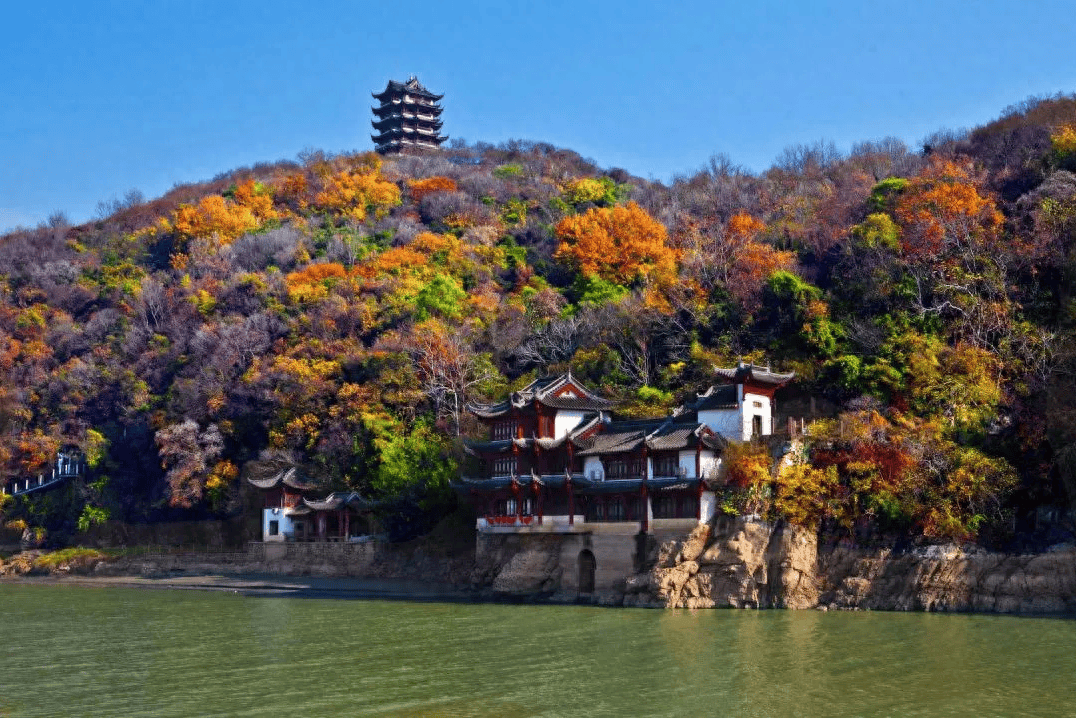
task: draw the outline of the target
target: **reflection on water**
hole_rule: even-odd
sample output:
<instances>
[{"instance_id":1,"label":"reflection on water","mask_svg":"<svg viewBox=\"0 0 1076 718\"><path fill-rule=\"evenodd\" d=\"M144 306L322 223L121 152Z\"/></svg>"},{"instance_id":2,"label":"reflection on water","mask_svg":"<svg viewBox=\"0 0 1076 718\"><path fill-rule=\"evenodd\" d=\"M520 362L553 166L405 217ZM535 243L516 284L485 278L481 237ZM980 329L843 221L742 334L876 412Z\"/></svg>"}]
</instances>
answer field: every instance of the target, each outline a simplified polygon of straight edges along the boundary
<instances>
[{"instance_id":1,"label":"reflection on water","mask_svg":"<svg viewBox=\"0 0 1076 718\"><path fill-rule=\"evenodd\" d=\"M1021 716L1076 715L1076 621L912 614L727 611L678 612L570 607L515 606L264 598L215 593L146 591L0 584L0 717L38 716L514 716Z\"/></svg>"}]
</instances>

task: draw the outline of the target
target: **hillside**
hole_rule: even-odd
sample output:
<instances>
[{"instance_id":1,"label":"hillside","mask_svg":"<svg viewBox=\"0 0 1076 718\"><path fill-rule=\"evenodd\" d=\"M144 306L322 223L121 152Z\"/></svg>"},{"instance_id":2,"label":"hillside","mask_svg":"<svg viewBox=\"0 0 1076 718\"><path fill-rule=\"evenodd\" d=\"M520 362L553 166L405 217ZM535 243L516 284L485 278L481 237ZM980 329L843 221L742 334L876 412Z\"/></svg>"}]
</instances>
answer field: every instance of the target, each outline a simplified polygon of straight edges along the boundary
<instances>
[{"instance_id":1,"label":"hillside","mask_svg":"<svg viewBox=\"0 0 1076 718\"><path fill-rule=\"evenodd\" d=\"M68 443L83 447L92 468L86 480L29 499L0 503L0 522L42 528L57 542L108 518L145 522L235 514L240 476L285 462L299 465L330 489L352 489L383 500L393 535L415 536L455 505L446 483L467 463L458 438L477 429L462 408L469 399L495 399L542 373L567 368L638 416L661 415L712 382L712 365L747 359L798 372L800 392L828 400L840 413L812 422L805 460L773 476L762 453L746 446L730 456L727 511L753 511L821 530L833 538L971 539L1006 548L1070 540L1072 526L1037 518L1076 505L1076 174L1076 97L1028 100L968 134L941 134L914 150L893 139L859 144L846 156L825 145L790 148L767 172L752 174L717 157L702 170L666 185L598 167L571 151L529 142L456 147L424 156L307 153L297 161L240 169L145 202L135 193L86 225L70 226L61 218L0 237L0 476L36 476Z\"/></svg>"}]
</instances>

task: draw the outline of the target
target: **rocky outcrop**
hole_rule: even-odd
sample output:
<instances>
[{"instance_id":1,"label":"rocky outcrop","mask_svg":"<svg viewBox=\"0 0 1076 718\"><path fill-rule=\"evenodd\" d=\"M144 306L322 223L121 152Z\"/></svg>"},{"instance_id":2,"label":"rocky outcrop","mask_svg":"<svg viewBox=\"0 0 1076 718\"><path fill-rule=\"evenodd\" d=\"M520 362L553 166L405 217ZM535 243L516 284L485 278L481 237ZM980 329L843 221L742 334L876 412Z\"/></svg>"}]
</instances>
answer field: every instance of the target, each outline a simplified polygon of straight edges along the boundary
<instances>
[{"instance_id":1,"label":"rocky outcrop","mask_svg":"<svg viewBox=\"0 0 1076 718\"><path fill-rule=\"evenodd\" d=\"M719 518L712 528L700 527L682 542L668 542L660 548L657 563L650 573L629 579L625 604L646 606L656 602L667 607L705 608L714 607L757 607L984 612L1032 614L1076 614L1076 547L1061 546L1048 553L1021 555L991 553L977 547L929 546L898 554L889 549L866 549L837 546L819 551L814 533L789 526L742 518Z\"/></svg>"},{"instance_id":2,"label":"rocky outcrop","mask_svg":"<svg viewBox=\"0 0 1076 718\"><path fill-rule=\"evenodd\" d=\"M1035 614L1076 613L1076 549L1066 545L1042 554L1011 555L988 552L975 547L929 546L898 555L887 549L871 551L848 548L837 548L822 554L820 562L820 581L822 588L819 604L822 608L892 610L961 611Z\"/></svg>"},{"instance_id":3,"label":"rocky outcrop","mask_svg":"<svg viewBox=\"0 0 1076 718\"><path fill-rule=\"evenodd\" d=\"M716 520L713 526L700 526L682 542L671 541L660 546L657 563L646 579L635 577L627 586L637 592L650 592L650 598L667 607L707 608L714 607L772 607L809 608L817 602L817 548L814 534L793 527L773 525L744 518L722 518Z\"/></svg>"}]
</instances>

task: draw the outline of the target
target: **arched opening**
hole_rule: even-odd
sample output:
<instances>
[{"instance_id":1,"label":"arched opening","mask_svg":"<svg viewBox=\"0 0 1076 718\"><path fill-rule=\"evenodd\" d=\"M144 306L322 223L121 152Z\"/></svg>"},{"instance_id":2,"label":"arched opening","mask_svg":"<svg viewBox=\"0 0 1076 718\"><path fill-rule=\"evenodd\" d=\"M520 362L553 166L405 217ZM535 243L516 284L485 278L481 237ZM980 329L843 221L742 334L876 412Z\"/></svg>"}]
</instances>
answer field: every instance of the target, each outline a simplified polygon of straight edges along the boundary
<instances>
[{"instance_id":1,"label":"arched opening","mask_svg":"<svg viewBox=\"0 0 1076 718\"><path fill-rule=\"evenodd\" d=\"M595 581L596 561L593 553L587 549L583 549L578 556L579 580L578 584L580 593L593 593L595 588Z\"/></svg>"}]
</instances>

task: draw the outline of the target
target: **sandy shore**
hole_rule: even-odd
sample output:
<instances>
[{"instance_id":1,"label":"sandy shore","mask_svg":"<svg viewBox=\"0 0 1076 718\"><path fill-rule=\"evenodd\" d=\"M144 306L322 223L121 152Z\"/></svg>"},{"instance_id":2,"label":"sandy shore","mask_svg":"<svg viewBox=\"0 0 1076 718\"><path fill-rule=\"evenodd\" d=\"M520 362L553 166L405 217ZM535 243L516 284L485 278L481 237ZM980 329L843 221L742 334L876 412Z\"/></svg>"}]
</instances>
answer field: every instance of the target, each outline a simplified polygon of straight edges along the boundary
<instances>
[{"instance_id":1,"label":"sandy shore","mask_svg":"<svg viewBox=\"0 0 1076 718\"><path fill-rule=\"evenodd\" d=\"M71 575L13 576L0 578L0 585L43 585L106 588L118 587L123 588L216 591L263 597L366 599L423 601L469 601L475 598L471 593L451 585L406 580L321 577L304 577L258 574L226 575L222 574L158 576L93 576Z\"/></svg>"}]
</instances>

